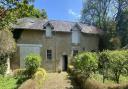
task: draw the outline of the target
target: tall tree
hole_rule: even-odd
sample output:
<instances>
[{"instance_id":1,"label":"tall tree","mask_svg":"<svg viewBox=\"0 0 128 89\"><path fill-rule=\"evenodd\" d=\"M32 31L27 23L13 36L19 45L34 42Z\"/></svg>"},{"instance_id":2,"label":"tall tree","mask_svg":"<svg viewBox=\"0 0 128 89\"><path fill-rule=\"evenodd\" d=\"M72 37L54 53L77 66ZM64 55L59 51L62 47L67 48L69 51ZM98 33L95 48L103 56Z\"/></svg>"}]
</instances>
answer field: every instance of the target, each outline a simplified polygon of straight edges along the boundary
<instances>
[{"instance_id":1,"label":"tall tree","mask_svg":"<svg viewBox=\"0 0 128 89\"><path fill-rule=\"evenodd\" d=\"M109 9L111 1L111 0L85 0L85 3L83 4L84 6L83 5L82 15L81 22L91 24L93 24L97 26L102 29L106 29L106 22L108 19Z\"/></svg>"},{"instance_id":2,"label":"tall tree","mask_svg":"<svg viewBox=\"0 0 128 89\"><path fill-rule=\"evenodd\" d=\"M128 14L125 13L125 16L124 14L124 10L125 12L128 6L128 0L85 0L84 6L83 6L81 22L86 23L92 24L95 25L106 32L106 33L103 40L104 40L105 44L110 44L108 45L110 46L106 47L107 45L104 47L107 48L112 49L116 49L120 47L121 47L120 43L124 43L123 39L127 40L126 37L127 39L126 35L127 37L125 30L126 32L126 26L124 26L123 20L126 20L126 16L128 16ZM118 42L118 47L114 44L117 44ZM126 34L122 34L123 31ZM122 27L125 27L123 30ZM112 24L113 26L110 25ZM109 43L106 43L107 42ZM122 45L123 47L123 44Z\"/></svg>"},{"instance_id":3,"label":"tall tree","mask_svg":"<svg viewBox=\"0 0 128 89\"><path fill-rule=\"evenodd\" d=\"M128 28L127 30L128 26L128 0L116 0L117 4L116 10L117 8L116 19L115 20L117 24L116 25L116 29L117 33L121 40L122 46L122 47L128 44Z\"/></svg>"},{"instance_id":4,"label":"tall tree","mask_svg":"<svg viewBox=\"0 0 128 89\"><path fill-rule=\"evenodd\" d=\"M31 3L35 0L0 0L0 13L1 11L0 16L0 29L7 28L7 27L10 28L11 23L15 22L16 20L16 19L24 17L29 17L33 16L31 17L36 17L40 18L41 17L45 19L47 18L47 14L46 14L45 10L41 11L38 9L37 9L31 4L29 3Z\"/></svg>"},{"instance_id":5,"label":"tall tree","mask_svg":"<svg viewBox=\"0 0 128 89\"><path fill-rule=\"evenodd\" d=\"M32 5L28 3L30 3L34 1L35 0L0 0L0 74L4 74L5 72L6 67L8 69L6 65L6 61L9 60L10 55L14 53L16 50L16 46L15 41L12 34L12 29L11 31L12 24L14 24L18 18L27 17L33 16L34 17L39 17L37 18L41 17L45 19L47 18L47 16L45 10L41 11L33 7L35 6ZM8 65L9 67L9 62Z\"/></svg>"}]
</instances>

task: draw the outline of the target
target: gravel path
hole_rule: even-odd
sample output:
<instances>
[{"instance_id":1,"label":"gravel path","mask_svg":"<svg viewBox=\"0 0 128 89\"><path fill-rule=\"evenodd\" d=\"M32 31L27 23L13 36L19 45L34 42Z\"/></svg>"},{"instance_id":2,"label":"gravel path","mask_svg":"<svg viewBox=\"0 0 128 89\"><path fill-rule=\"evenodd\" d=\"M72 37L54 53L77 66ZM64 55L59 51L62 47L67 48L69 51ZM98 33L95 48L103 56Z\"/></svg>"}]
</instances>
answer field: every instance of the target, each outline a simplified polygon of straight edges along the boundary
<instances>
[{"instance_id":1,"label":"gravel path","mask_svg":"<svg viewBox=\"0 0 128 89\"><path fill-rule=\"evenodd\" d=\"M68 75L66 72L61 72L63 73L48 73L48 76L46 80L43 85L43 88L41 89L81 89L76 86L76 85Z\"/></svg>"}]
</instances>

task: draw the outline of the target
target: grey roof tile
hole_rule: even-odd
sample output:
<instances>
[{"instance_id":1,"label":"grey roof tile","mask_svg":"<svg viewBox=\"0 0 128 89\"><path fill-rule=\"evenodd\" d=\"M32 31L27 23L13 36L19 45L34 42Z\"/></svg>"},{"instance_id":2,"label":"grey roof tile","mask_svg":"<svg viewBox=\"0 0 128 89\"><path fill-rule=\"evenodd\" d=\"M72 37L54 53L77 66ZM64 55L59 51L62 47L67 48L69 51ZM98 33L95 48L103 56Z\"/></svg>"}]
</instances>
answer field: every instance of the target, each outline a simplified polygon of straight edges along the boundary
<instances>
[{"instance_id":1,"label":"grey roof tile","mask_svg":"<svg viewBox=\"0 0 128 89\"><path fill-rule=\"evenodd\" d=\"M18 23L14 25L13 28L16 29L21 29L36 30L44 30L43 27L43 25L49 21L49 23L53 25L54 27L54 31L67 32L71 32L72 27L77 23L75 22L64 21L56 20L47 20L36 18L29 18L27 17L25 18L20 19L16 22ZM91 34L102 34L103 32L103 31L93 26L85 24L79 23L78 23L82 29L80 30L84 33Z\"/></svg>"}]
</instances>

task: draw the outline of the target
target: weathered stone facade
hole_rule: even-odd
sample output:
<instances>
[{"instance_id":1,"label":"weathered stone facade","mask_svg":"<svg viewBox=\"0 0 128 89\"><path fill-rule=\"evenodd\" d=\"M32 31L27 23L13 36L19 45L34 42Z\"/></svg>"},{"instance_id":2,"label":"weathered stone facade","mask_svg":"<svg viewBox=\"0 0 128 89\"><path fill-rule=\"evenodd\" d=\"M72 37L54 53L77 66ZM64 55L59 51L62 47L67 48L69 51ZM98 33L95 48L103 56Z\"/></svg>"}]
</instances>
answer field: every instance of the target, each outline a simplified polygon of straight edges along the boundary
<instances>
[{"instance_id":1,"label":"weathered stone facade","mask_svg":"<svg viewBox=\"0 0 128 89\"><path fill-rule=\"evenodd\" d=\"M67 64L68 63L69 64L73 56L73 50L75 49L79 51L79 52L86 51L96 51L98 50L99 42L99 34L91 34L80 32L80 43L76 45L72 43L72 32L66 32L56 31L52 31L52 37L48 38L45 33L46 33L45 30L38 30L24 29L20 37L17 41L17 44L33 44L42 45L42 47L40 47L40 54L42 58L42 67L49 71L54 71L63 70L63 66L65 65L63 59L64 61L64 55L66 55L68 60ZM24 60L22 59L20 59L20 48L21 47L17 46L17 51L14 58L11 64L12 69L20 68L20 60ZM52 60L48 60L47 58L47 54L46 53L48 49L52 50ZM18 29L16 30L21 30L19 29Z\"/></svg>"}]
</instances>

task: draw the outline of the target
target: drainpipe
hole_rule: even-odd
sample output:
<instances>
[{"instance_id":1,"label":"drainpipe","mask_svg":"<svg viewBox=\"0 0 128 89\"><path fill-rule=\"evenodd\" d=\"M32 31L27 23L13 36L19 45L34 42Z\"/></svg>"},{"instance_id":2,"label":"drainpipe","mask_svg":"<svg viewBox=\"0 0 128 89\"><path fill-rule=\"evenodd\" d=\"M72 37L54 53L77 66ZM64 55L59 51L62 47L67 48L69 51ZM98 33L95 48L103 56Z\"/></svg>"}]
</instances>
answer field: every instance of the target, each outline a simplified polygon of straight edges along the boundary
<instances>
[{"instance_id":1,"label":"drainpipe","mask_svg":"<svg viewBox=\"0 0 128 89\"><path fill-rule=\"evenodd\" d=\"M57 51L56 47L57 49L56 44L56 32L55 30L55 73L56 71L56 64L57 58L56 60L57 56L56 58L57 52L56 51Z\"/></svg>"}]
</instances>

